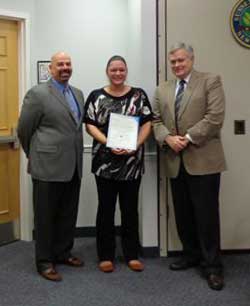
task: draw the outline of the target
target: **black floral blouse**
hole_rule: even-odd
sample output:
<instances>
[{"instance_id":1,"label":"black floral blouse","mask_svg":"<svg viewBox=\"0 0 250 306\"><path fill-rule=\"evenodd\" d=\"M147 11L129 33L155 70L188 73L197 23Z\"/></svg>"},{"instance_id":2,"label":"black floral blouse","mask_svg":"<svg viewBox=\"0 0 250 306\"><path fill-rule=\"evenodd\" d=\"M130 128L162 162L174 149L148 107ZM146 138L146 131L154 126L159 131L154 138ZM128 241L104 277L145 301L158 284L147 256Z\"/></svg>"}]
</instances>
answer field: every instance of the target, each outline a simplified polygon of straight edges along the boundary
<instances>
[{"instance_id":1,"label":"black floral blouse","mask_svg":"<svg viewBox=\"0 0 250 306\"><path fill-rule=\"evenodd\" d=\"M142 89L132 87L128 93L120 97L116 97L109 94L102 88L92 91L88 97L85 106L85 122L93 125L97 127L106 135L107 135L110 113L132 116L139 116L140 127L147 122L152 120L152 112L150 104L146 94ZM133 180L139 178L144 172L144 148L143 144L133 155L116 155L111 152L111 149L93 139L92 156L92 172L96 175L107 179L122 180Z\"/></svg>"}]
</instances>

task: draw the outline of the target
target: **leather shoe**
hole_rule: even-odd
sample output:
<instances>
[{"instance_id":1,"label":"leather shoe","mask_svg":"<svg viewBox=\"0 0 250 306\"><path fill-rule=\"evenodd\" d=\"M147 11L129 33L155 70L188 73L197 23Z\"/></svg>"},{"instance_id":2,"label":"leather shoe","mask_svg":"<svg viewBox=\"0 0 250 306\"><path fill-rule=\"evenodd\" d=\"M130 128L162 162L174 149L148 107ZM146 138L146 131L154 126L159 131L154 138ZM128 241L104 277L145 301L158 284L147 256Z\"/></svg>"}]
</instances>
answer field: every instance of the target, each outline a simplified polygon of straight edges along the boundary
<instances>
[{"instance_id":1,"label":"leather shoe","mask_svg":"<svg viewBox=\"0 0 250 306\"><path fill-rule=\"evenodd\" d=\"M48 280L53 281L57 281L57 282L62 280L62 278L60 274L56 271L54 267L50 267L45 270L39 272L41 276Z\"/></svg>"},{"instance_id":2,"label":"leather shoe","mask_svg":"<svg viewBox=\"0 0 250 306\"><path fill-rule=\"evenodd\" d=\"M80 267L84 266L84 263L80 258L72 256L64 260L58 262L61 264L62 264L74 267Z\"/></svg>"},{"instance_id":3,"label":"leather shoe","mask_svg":"<svg viewBox=\"0 0 250 306\"><path fill-rule=\"evenodd\" d=\"M132 270L136 272L140 272L144 270L144 266L143 263L136 259L137 260L130 260L128 263L128 267Z\"/></svg>"},{"instance_id":4,"label":"leather shoe","mask_svg":"<svg viewBox=\"0 0 250 306\"><path fill-rule=\"evenodd\" d=\"M110 261L102 261L99 263L99 267L100 271L104 272L105 273L110 273L114 271L114 266L112 262Z\"/></svg>"},{"instance_id":5,"label":"leather shoe","mask_svg":"<svg viewBox=\"0 0 250 306\"><path fill-rule=\"evenodd\" d=\"M224 286L224 280L223 276L217 274L211 273L209 274L208 274L207 278L207 282L209 287L214 290L221 290Z\"/></svg>"},{"instance_id":6,"label":"leather shoe","mask_svg":"<svg viewBox=\"0 0 250 306\"><path fill-rule=\"evenodd\" d=\"M179 270L185 270L199 265L199 262L197 261L189 261L184 259L180 259L182 260L179 260L170 264L169 266L170 270L178 271Z\"/></svg>"}]
</instances>

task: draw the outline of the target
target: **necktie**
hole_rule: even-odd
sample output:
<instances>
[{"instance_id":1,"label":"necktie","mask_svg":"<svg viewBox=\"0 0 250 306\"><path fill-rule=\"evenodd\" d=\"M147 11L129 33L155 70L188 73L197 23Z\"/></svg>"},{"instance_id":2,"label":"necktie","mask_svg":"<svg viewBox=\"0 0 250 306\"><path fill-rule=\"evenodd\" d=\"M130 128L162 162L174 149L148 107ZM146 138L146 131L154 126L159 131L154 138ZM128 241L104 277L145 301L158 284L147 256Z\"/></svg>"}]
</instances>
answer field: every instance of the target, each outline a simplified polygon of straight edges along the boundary
<instances>
[{"instance_id":1,"label":"necktie","mask_svg":"<svg viewBox=\"0 0 250 306\"><path fill-rule=\"evenodd\" d=\"M76 102L73 95L70 90L69 87L66 87L63 91L65 98L70 107L70 108L73 113L76 120L76 121L80 121L79 120L80 113Z\"/></svg>"},{"instance_id":2,"label":"necktie","mask_svg":"<svg viewBox=\"0 0 250 306\"><path fill-rule=\"evenodd\" d=\"M181 100L183 96L184 92L185 84L186 83L185 80L181 80L179 84L179 87L176 95L175 102L175 115L176 119L178 117L178 113L180 108Z\"/></svg>"}]
</instances>

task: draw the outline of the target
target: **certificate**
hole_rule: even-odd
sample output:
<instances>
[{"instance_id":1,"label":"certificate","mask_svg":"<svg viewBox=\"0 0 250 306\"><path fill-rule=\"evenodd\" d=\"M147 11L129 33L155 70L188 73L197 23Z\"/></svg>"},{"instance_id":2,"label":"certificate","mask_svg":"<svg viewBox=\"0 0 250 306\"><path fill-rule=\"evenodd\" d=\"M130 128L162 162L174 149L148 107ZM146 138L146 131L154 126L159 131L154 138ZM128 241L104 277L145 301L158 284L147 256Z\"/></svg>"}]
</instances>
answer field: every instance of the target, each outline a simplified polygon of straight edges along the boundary
<instances>
[{"instance_id":1,"label":"certificate","mask_svg":"<svg viewBox=\"0 0 250 306\"><path fill-rule=\"evenodd\" d=\"M107 139L107 147L131 150L136 150L137 146L137 141L139 125L139 117L131 116L127 116L114 113L111 113L109 123Z\"/></svg>"}]
</instances>

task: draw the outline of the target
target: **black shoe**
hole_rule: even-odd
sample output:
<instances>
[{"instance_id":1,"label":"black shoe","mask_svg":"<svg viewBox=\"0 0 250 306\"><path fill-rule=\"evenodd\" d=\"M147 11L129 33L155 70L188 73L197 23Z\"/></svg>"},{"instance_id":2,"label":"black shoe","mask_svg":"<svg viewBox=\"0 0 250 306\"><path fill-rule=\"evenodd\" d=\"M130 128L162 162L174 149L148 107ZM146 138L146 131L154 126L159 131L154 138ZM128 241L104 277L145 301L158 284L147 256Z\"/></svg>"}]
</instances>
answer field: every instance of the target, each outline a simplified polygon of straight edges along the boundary
<instances>
[{"instance_id":1,"label":"black shoe","mask_svg":"<svg viewBox=\"0 0 250 306\"><path fill-rule=\"evenodd\" d=\"M224 286L224 280L223 276L218 274L211 273L207 275L207 282L209 287L214 290L221 290Z\"/></svg>"},{"instance_id":2,"label":"black shoe","mask_svg":"<svg viewBox=\"0 0 250 306\"><path fill-rule=\"evenodd\" d=\"M199 265L199 261L194 261L196 260L191 261L191 260L189 261L185 259L180 259L182 260L179 260L170 264L169 269L170 267L170 270L178 271L179 270L185 270L189 268L194 267Z\"/></svg>"}]
</instances>

